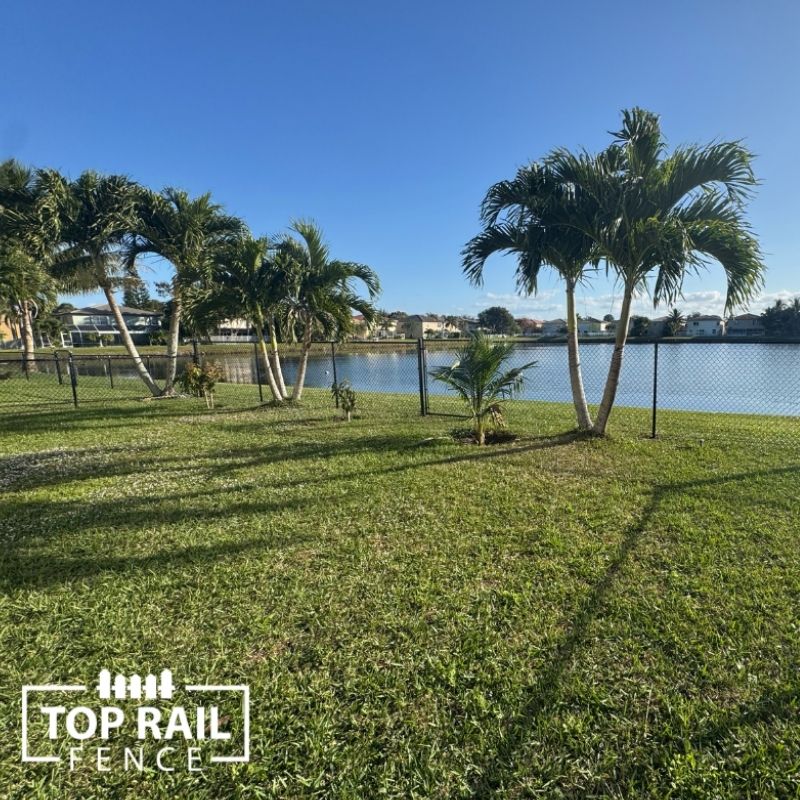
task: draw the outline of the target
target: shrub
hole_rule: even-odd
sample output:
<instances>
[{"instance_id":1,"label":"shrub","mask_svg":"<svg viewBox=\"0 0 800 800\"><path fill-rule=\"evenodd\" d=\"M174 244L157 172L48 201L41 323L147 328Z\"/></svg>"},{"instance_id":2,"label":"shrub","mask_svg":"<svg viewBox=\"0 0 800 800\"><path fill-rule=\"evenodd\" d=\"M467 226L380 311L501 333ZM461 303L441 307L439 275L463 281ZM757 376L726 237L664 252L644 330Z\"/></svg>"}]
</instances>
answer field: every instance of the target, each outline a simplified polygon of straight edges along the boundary
<instances>
[{"instance_id":1,"label":"shrub","mask_svg":"<svg viewBox=\"0 0 800 800\"><path fill-rule=\"evenodd\" d=\"M351 420L352 414L356 409L357 397L349 381L344 380L338 383L334 383L331 388L331 393L344 413L347 421Z\"/></svg>"},{"instance_id":2,"label":"shrub","mask_svg":"<svg viewBox=\"0 0 800 800\"><path fill-rule=\"evenodd\" d=\"M217 382L222 382L224 377L221 367L214 362L205 362L201 365L191 363L187 365L181 380L182 387L186 393L196 397L204 397L208 408L214 408L214 388Z\"/></svg>"}]
</instances>

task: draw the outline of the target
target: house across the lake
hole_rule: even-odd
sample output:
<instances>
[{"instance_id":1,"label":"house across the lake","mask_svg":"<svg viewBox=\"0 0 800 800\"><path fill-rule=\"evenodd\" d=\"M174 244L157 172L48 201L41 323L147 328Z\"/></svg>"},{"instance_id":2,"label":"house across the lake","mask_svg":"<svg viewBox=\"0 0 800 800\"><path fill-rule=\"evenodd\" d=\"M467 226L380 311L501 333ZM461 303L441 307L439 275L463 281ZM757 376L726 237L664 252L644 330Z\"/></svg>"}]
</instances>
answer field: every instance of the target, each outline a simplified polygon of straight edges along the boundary
<instances>
[{"instance_id":1,"label":"house across the lake","mask_svg":"<svg viewBox=\"0 0 800 800\"><path fill-rule=\"evenodd\" d=\"M547 320L542 323L542 328L541 332L543 336L556 336L565 335L567 331L567 325L566 320L558 318L553 320Z\"/></svg>"},{"instance_id":2,"label":"house across the lake","mask_svg":"<svg viewBox=\"0 0 800 800\"><path fill-rule=\"evenodd\" d=\"M761 316L750 313L744 313L729 320L726 327L726 335L740 337L763 336L765 332Z\"/></svg>"},{"instance_id":3,"label":"house across the lake","mask_svg":"<svg viewBox=\"0 0 800 800\"><path fill-rule=\"evenodd\" d=\"M66 309L54 312L61 322L62 346L73 346L115 344L121 343L120 333L115 319L108 304L74 309ZM162 314L159 312L120 306L124 322L136 344L150 344L151 335L160 330Z\"/></svg>"},{"instance_id":4,"label":"house across the lake","mask_svg":"<svg viewBox=\"0 0 800 800\"><path fill-rule=\"evenodd\" d=\"M580 337L609 335L609 326L614 323L606 320L600 320L590 316L588 317L579 319L577 323L577 332Z\"/></svg>"},{"instance_id":5,"label":"house across the lake","mask_svg":"<svg viewBox=\"0 0 800 800\"><path fill-rule=\"evenodd\" d=\"M681 335L695 337L712 337L725 335L725 320L721 317L717 315L697 315L688 317Z\"/></svg>"},{"instance_id":6,"label":"house across the lake","mask_svg":"<svg viewBox=\"0 0 800 800\"><path fill-rule=\"evenodd\" d=\"M440 337L444 338L459 334L459 328L445 319L432 316L420 315L413 315L408 317L405 322L405 327L406 337L415 339L436 337Z\"/></svg>"}]
</instances>

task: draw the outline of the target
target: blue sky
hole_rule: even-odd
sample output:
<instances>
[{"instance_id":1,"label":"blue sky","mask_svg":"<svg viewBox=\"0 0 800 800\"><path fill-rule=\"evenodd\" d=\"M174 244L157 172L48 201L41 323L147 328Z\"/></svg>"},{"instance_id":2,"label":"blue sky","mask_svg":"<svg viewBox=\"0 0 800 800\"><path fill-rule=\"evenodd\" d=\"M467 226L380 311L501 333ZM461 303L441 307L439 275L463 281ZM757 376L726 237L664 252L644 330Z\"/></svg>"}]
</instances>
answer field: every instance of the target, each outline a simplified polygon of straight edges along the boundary
<instances>
[{"instance_id":1,"label":"blue sky","mask_svg":"<svg viewBox=\"0 0 800 800\"><path fill-rule=\"evenodd\" d=\"M259 234L280 232L293 217L311 217L323 226L335 257L368 263L380 273L384 288L380 306L412 312L474 313L488 305L505 304L518 315L554 317L564 312L558 281L546 279L537 298L515 297L510 258L490 261L483 289L470 288L461 276L459 250L478 229L477 207L487 187L555 146L601 148L618 125L620 109L638 104L660 113L671 144L742 137L758 155L756 170L762 182L750 218L766 252L769 269L764 296L751 306L755 311L776 297L800 294L800 195L798 189L800 2L779 0L759 4L737 0L574 2L290 2L149 0L135 3L8 0L3 5L4 44L0 52L0 156L58 168L73 176L86 168L125 173L155 188L174 184L195 193L208 191ZM724 285L719 269L686 283L685 309L721 312ZM614 284L600 276L580 297L579 312L600 315L619 309ZM164 277L156 267L144 275L150 281ZM645 299L638 310L654 315Z\"/></svg>"}]
</instances>

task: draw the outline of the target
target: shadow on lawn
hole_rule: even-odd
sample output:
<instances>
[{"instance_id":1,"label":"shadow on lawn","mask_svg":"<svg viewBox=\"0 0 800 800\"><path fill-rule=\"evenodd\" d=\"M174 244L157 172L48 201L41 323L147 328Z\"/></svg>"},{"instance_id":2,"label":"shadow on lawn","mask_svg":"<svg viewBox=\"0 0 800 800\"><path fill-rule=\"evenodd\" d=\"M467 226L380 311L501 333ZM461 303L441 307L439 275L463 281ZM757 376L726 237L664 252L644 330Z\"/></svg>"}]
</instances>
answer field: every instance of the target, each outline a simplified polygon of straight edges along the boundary
<instances>
[{"instance_id":1,"label":"shadow on lawn","mask_svg":"<svg viewBox=\"0 0 800 800\"><path fill-rule=\"evenodd\" d=\"M523 747L541 715L557 698L562 679L580 648L585 642L590 624L601 616L607 599L621 571L647 532L648 525L664 499L678 492L755 478L800 473L800 463L789 466L664 485L656 485L638 521L627 528L608 567L582 602L567 634L553 655L549 665L536 682L524 691L525 699L517 713L506 724L499 748L479 768L479 777L472 785L472 796L482 798L493 797L514 774L514 755ZM691 741L706 744L716 741L735 725L754 724L782 713L780 703L785 701L783 697L766 697L764 702L742 712L738 712L699 732Z\"/></svg>"},{"instance_id":2,"label":"shadow on lawn","mask_svg":"<svg viewBox=\"0 0 800 800\"><path fill-rule=\"evenodd\" d=\"M149 555L89 558L37 558L7 559L4 570L9 574L0 584L0 591L6 593L21 588L39 588L94 577L102 573L120 574L135 571L183 568L194 565L206 566L210 563L258 550L277 549L306 541L308 537L295 535L266 535L238 541L228 541L213 545L195 545L178 549L161 550Z\"/></svg>"}]
</instances>

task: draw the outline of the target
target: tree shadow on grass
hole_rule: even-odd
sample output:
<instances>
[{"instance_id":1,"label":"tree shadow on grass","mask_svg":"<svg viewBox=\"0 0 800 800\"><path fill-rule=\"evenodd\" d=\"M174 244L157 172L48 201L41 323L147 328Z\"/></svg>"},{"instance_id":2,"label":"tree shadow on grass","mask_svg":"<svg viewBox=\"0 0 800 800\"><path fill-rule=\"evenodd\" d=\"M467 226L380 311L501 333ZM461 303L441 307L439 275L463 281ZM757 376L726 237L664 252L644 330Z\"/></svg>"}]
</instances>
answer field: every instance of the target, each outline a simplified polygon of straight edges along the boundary
<instances>
[{"instance_id":1,"label":"tree shadow on grass","mask_svg":"<svg viewBox=\"0 0 800 800\"><path fill-rule=\"evenodd\" d=\"M576 431L560 434L530 437L508 446L477 447L463 444L453 445L459 451L450 455L431 458L417 457L428 453L416 435L376 435L320 442L289 439L281 444L272 442L267 445L200 451L189 457L179 454L153 456L149 448L143 446L121 445L55 449L0 458L0 482L5 490L23 491L57 486L90 478L122 477L131 475L186 472L192 474L192 483L196 485L198 472L211 478L232 476L239 471L291 462L300 465L308 461L314 468L313 475L278 481L273 485L287 487L394 474L424 467L464 463L477 463L504 456L510 456L567 445L586 438ZM380 452L390 462L386 467L339 471L318 475L318 462Z\"/></svg>"},{"instance_id":2,"label":"tree shadow on grass","mask_svg":"<svg viewBox=\"0 0 800 800\"><path fill-rule=\"evenodd\" d=\"M601 618L607 599L615 584L620 573L647 533L648 526L663 500L670 495L694 489L756 478L800 473L800 463L784 467L720 476L706 479L654 486L651 496L638 520L627 528L607 568L583 600L566 636L557 647L547 667L535 683L526 688L521 706L505 725L500 744L491 756L479 766L478 775L472 786L472 797L488 798L496 795L514 775L514 756L525 743L543 714L557 698L562 680L580 648L586 643L588 630L592 623ZM733 715L730 719L698 733L697 742L708 743L717 740L735 723L769 718L777 713L778 699L745 713Z\"/></svg>"},{"instance_id":3,"label":"tree shadow on grass","mask_svg":"<svg viewBox=\"0 0 800 800\"><path fill-rule=\"evenodd\" d=\"M270 549L276 550L289 546L294 546L307 540L307 536L267 534L237 541L228 541L212 545L197 545L181 548L171 548L140 556L103 556L95 558L31 558L17 559L5 578L0 581L0 592L7 594L21 588L38 589L96 577L101 574L124 574L133 572L158 571L195 566L200 566L257 551Z\"/></svg>"}]
</instances>

